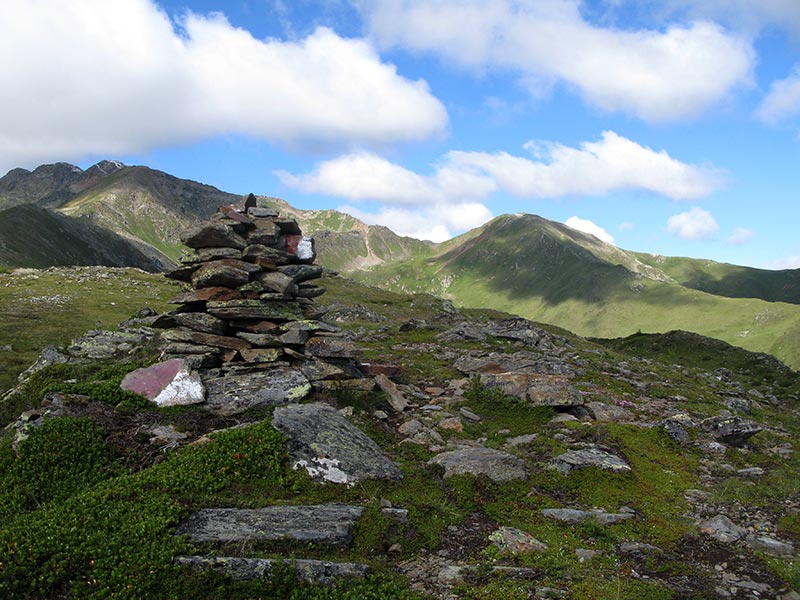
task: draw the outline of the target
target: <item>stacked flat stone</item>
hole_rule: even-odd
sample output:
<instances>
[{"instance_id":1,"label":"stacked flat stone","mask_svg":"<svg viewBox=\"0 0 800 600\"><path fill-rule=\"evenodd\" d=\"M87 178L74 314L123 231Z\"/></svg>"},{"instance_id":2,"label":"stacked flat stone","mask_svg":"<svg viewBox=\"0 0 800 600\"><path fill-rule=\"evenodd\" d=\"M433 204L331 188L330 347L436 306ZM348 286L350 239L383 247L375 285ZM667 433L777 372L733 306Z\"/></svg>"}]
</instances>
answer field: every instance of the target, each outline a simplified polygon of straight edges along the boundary
<instances>
[{"instance_id":1,"label":"stacked flat stone","mask_svg":"<svg viewBox=\"0 0 800 600\"><path fill-rule=\"evenodd\" d=\"M171 300L180 307L161 317L155 325L167 329L161 336L163 350L167 358L184 358L191 368L204 370L212 377L288 368L300 371L308 382L336 379L353 379L361 376L353 359L354 347L335 327L318 320L321 315L315 308L313 299L325 291L311 282L322 276L322 266L312 265L315 258L313 238L304 237L295 219L281 218L277 210L261 206L251 194L243 207L221 206L211 220L192 227L181 234L182 242L194 250L193 255L181 261L182 265L166 276L192 284L193 289Z\"/></svg>"}]
</instances>

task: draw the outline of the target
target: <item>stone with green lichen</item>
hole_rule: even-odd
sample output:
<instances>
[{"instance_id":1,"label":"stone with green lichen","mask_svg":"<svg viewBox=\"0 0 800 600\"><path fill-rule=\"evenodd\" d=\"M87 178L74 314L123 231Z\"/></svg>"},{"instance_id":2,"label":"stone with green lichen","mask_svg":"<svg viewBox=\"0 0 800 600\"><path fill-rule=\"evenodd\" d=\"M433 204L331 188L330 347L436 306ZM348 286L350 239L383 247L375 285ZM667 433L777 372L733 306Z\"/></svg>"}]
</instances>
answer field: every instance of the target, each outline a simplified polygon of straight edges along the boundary
<instances>
[{"instance_id":1,"label":"stone with green lichen","mask_svg":"<svg viewBox=\"0 0 800 600\"><path fill-rule=\"evenodd\" d=\"M387 457L374 441L352 424L331 406L319 403L311 404L282 406L275 409L272 422L274 427L283 433L288 439L288 446L294 468L303 468L317 481L352 485L357 482L368 479L399 480L403 476L396 464Z\"/></svg>"},{"instance_id":2,"label":"stone with green lichen","mask_svg":"<svg viewBox=\"0 0 800 600\"><path fill-rule=\"evenodd\" d=\"M254 373L230 374L205 380L207 395L206 404L211 411L223 415L237 414L258 406L271 406L301 401L311 390L311 386L306 377L298 370L285 367L280 367Z\"/></svg>"}]
</instances>

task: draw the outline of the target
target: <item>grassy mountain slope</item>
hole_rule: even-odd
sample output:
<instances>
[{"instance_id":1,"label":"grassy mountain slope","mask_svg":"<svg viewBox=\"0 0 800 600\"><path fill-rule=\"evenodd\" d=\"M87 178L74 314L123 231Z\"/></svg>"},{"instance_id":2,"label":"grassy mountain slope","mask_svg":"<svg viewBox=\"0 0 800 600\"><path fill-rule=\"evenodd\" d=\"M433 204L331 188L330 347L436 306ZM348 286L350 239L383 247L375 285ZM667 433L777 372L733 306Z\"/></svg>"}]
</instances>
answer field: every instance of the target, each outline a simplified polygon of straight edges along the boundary
<instances>
[{"instance_id":1,"label":"grassy mountain slope","mask_svg":"<svg viewBox=\"0 0 800 600\"><path fill-rule=\"evenodd\" d=\"M54 211L34 205L28 204L0 211L0 266L44 268L51 266L82 265L99 265L125 267L138 267L148 271L162 271L166 266L166 260L134 242L84 219L72 219Z\"/></svg>"},{"instance_id":2,"label":"grassy mountain slope","mask_svg":"<svg viewBox=\"0 0 800 600\"><path fill-rule=\"evenodd\" d=\"M479 229L437 247L436 253L393 263L388 263L351 275L361 281L401 291L430 292L445 295L463 306L495 308L563 327L580 335L599 337L620 337L640 331L655 332L682 329L717 338L751 350L771 353L795 367L800 366L800 306L749 298L727 298L687 288L674 281L669 275L627 253L584 234L530 215L513 216L507 215L496 219Z\"/></svg>"},{"instance_id":3,"label":"grassy mountain slope","mask_svg":"<svg viewBox=\"0 0 800 600\"><path fill-rule=\"evenodd\" d=\"M167 301L181 290L179 285L160 274L146 273L137 269L94 267L72 267L22 272L0 273L0 348L5 349L0 352L0 393L13 386L19 373L32 364L45 345L63 346L89 329L101 327L110 328L146 305L159 311L168 309Z\"/></svg>"},{"instance_id":4,"label":"grassy mountain slope","mask_svg":"<svg viewBox=\"0 0 800 600\"><path fill-rule=\"evenodd\" d=\"M223 192L211 186L177 178L162 172L143 167L126 167L109 176L85 192L70 200L59 209L63 214L73 217L87 217L97 224L126 237L146 243L173 260L177 260L181 252L179 235L182 230L200 220L208 218L220 204L241 202L242 197Z\"/></svg>"},{"instance_id":5,"label":"grassy mountain slope","mask_svg":"<svg viewBox=\"0 0 800 600\"><path fill-rule=\"evenodd\" d=\"M721 296L739 298L759 298L765 300L800 304L800 269L775 271L745 267L712 261L678 257L669 257L640 253L631 253L640 261L660 270L683 286Z\"/></svg>"}]
</instances>

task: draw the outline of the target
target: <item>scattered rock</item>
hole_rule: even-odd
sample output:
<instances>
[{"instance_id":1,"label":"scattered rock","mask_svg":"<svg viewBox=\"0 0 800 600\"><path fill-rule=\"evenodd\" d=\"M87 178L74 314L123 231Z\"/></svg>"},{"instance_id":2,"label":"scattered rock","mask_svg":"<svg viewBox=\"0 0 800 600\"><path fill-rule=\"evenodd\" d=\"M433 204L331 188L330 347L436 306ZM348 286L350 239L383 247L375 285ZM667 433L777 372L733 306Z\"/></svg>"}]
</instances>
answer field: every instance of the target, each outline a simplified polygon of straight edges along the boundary
<instances>
[{"instance_id":1,"label":"scattered rock","mask_svg":"<svg viewBox=\"0 0 800 600\"><path fill-rule=\"evenodd\" d=\"M736 525L725 515L716 515L716 516L700 524L700 529L702 533L718 541L727 543L736 541L742 538L746 533L745 529Z\"/></svg>"},{"instance_id":2,"label":"scattered rock","mask_svg":"<svg viewBox=\"0 0 800 600\"><path fill-rule=\"evenodd\" d=\"M586 407L592 415L596 421L606 421L613 422L625 420L631 417L631 412L622 407L597 401L586 403Z\"/></svg>"},{"instance_id":3,"label":"scattered rock","mask_svg":"<svg viewBox=\"0 0 800 600\"><path fill-rule=\"evenodd\" d=\"M440 454L431 459L428 464L442 465L445 469L444 478L462 474L484 475L497 482L507 481L527 478L527 468L522 460L512 455L502 451L480 447L468 447Z\"/></svg>"},{"instance_id":4,"label":"scattered rock","mask_svg":"<svg viewBox=\"0 0 800 600\"><path fill-rule=\"evenodd\" d=\"M530 374L515 372L492 374L480 374L481 380L484 386L489 389L496 389L507 395L513 396L527 401L536 406L574 406L583 404L583 399L578 390L573 387L567 378L558 375Z\"/></svg>"},{"instance_id":5,"label":"scattered rock","mask_svg":"<svg viewBox=\"0 0 800 600\"><path fill-rule=\"evenodd\" d=\"M399 469L380 449L378 445L329 405L317 403L313 404L281 406L275 409L272 420L273 426L287 436L290 454L295 468L304 467L311 477L322 482L344 483L352 486L355 482L367 479L399 480L403 477Z\"/></svg>"},{"instance_id":6,"label":"scattered rock","mask_svg":"<svg viewBox=\"0 0 800 600\"><path fill-rule=\"evenodd\" d=\"M408 407L408 402L401 392L397 388L397 386L385 375L379 374L375 376L375 381L382 391L386 393L389 399L389 403L396 412L401 413Z\"/></svg>"},{"instance_id":7,"label":"scattered rock","mask_svg":"<svg viewBox=\"0 0 800 600\"><path fill-rule=\"evenodd\" d=\"M632 512L609 513L600 509L584 510L564 508L556 509L542 509L541 512L543 516L570 523L579 523L590 519L594 519L601 525L609 525L632 518L636 515Z\"/></svg>"},{"instance_id":8,"label":"scattered rock","mask_svg":"<svg viewBox=\"0 0 800 600\"><path fill-rule=\"evenodd\" d=\"M569 451L555 458L553 462L556 469L563 474L567 474L573 470L593 466L601 469L619 473L630 472L632 468L622 458L595 447Z\"/></svg>"},{"instance_id":9,"label":"scattered rock","mask_svg":"<svg viewBox=\"0 0 800 600\"><path fill-rule=\"evenodd\" d=\"M627 541L619 544L619 552L624 555L626 554L631 555L661 553L662 551L660 547L640 542Z\"/></svg>"},{"instance_id":10,"label":"scattered rock","mask_svg":"<svg viewBox=\"0 0 800 600\"><path fill-rule=\"evenodd\" d=\"M744 421L739 417L733 417L712 417L703 421L703 426L707 429L720 441L726 444L737 447L744 446L751 437L764 429L755 423Z\"/></svg>"},{"instance_id":11,"label":"scattered rock","mask_svg":"<svg viewBox=\"0 0 800 600\"><path fill-rule=\"evenodd\" d=\"M772 555L788 557L794 555L794 547L791 543L782 541L766 536L759 536L754 539L753 544L754 546L763 550Z\"/></svg>"},{"instance_id":12,"label":"scattered rock","mask_svg":"<svg viewBox=\"0 0 800 600\"><path fill-rule=\"evenodd\" d=\"M502 527L489 535L489 539L500 552L514 555L527 552L546 550L548 546L521 530L509 527Z\"/></svg>"}]
</instances>

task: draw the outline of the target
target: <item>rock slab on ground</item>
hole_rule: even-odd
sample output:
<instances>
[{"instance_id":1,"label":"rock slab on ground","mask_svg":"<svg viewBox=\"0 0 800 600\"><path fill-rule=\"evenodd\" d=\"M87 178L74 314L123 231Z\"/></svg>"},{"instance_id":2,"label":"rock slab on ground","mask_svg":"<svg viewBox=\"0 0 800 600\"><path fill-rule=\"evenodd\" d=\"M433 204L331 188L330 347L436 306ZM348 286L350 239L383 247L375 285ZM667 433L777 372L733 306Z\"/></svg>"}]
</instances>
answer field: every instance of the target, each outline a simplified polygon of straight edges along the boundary
<instances>
[{"instance_id":1,"label":"rock slab on ground","mask_svg":"<svg viewBox=\"0 0 800 600\"><path fill-rule=\"evenodd\" d=\"M605 470L622 473L631 471L631 466L621 458L615 455L598 448L583 448L585 449L572 450L560 455L554 459L554 465L556 469L563 474L567 474L573 470L593 466Z\"/></svg>"},{"instance_id":2,"label":"rock slab on ground","mask_svg":"<svg viewBox=\"0 0 800 600\"><path fill-rule=\"evenodd\" d=\"M199 542L224 542L270 540L288 540L333 545L349 545L352 540L352 528L363 513L363 507L330 504L310 506L277 506L255 509L240 509L224 508L204 509L195 513L175 530L176 534L187 535L193 540Z\"/></svg>"},{"instance_id":3,"label":"rock slab on ground","mask_svg":"<svg viewBox=\"0 0 800 600\"><path fill-rule=\"evenodd\" d=\"M481 447L465 447L460 449L439 454L430 460L429 464L442 465L445 469L444 478L463 474L484 475L497 482L507 481L527 478L527 469L524 462L519 458L504 451Z\"/></svg>"},{"instance_id":4,"label":"rock slab on ground","mask_svg":"<svg viewBox=\"0 0 800 600\"><path fill-rule=\"evenodd\" d=\"M283 406L275 409L272 422L273 426L287 436L290 455L294 463L294 468L304 467L311 477L321 482L343 483L349 485L368 479L398 480L402 478L401 470L382 451L374 441L352 424L342 415L330 406L322 403Z\"/></svg>"},{"instance_id":5,"label":"rock slab on ground","mask_svg":"<svg viewBox=\"0 0 800 600\"><path fill-rule=\"evenodd\" d=\"M207 393L207 405L211 411L226 416L240 413L257 406L271 406L301 401L311 390L311 385L303 374L298 369L284 368L274 368L264 371L251 373L231 374L222 377L210 378L205 381Z\"/></svg>"}]
</instances>

